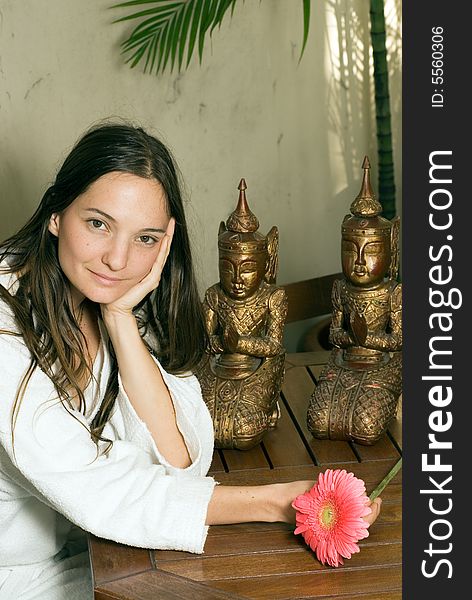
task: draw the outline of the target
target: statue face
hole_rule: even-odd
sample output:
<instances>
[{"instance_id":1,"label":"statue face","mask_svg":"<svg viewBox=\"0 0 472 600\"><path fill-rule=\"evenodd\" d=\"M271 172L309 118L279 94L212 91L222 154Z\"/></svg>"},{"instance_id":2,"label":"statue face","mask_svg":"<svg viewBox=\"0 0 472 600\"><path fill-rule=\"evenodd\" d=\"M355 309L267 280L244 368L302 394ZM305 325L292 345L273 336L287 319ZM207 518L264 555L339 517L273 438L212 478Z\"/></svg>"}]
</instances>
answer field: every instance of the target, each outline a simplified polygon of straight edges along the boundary
<instances>
[{"instance_id":1,"label":"statue face","mask_svg":"<svg viewBox=\"0 0 472 600\"><path fill-rule=\"evenodd\" d=\"M373 286L382 282L388 271L391 260L390 239L382 236L362 236L345 233L342 239L342 266L344 275L352 284L362 287L366 287Z\"/></svg>"},{"instance_id":2,"label":"statue face","mask_svg":"<svg viewBox=\"0 0 472 600\"><path fill-rule=\"evenodd\" d=\"M265 275L266 261L266 253L260 253L252 255L246 254L236 254L220 252L219 264L220 284L227 296L235 300L243 300L252 296L258 289Z\"/></svg>"}]
</instances>

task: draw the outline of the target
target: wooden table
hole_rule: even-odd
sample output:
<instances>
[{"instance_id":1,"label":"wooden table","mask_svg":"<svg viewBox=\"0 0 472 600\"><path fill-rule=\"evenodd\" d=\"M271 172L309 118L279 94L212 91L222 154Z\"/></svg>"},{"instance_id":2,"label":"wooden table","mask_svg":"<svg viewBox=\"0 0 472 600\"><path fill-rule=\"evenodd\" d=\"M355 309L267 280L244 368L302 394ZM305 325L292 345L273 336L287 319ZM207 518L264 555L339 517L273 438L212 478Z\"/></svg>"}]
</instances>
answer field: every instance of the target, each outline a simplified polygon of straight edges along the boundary
<instances>
[{"instance_id":1,"label":"wooden table","mask_svg":"<svg viewBox=\"0 0 472 600\"><path fill-rule=\"evenodd\" d=\"M128 547L92 537L89 542L96 600L127 599L131 600L170 599L201 600L249 598L258 599L306 598L355 600L401 600L401 511L402 489L400 472L382 494L383 502L381 514L371 530L369 537L360 542L361 551L339 568L323 567L290 525L259 523L210 527L203 556L174 551L150 551ZM249 451L215 451L211 472L223 484L257 484L314 478L327 467L344 468L364 480L369 493L400 457L402 444L400 416L396 419L385 436L375 445L370 447L344 442L315 440L306 428L306 404L328 355L327 351L287 355L285 380L281 396L282 415L277 428L267 434L261 445Z\"/></svg>"}]
</instances>

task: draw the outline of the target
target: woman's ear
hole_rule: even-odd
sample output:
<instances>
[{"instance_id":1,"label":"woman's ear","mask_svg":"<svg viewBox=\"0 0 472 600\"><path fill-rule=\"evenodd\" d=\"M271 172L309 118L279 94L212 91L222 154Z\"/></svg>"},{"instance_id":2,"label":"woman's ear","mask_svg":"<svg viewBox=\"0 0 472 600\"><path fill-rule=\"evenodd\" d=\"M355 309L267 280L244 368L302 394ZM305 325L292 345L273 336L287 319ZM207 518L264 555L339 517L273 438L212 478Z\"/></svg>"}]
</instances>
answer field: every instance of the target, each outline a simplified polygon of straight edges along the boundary
<instances>
[{"instance_id":1,"label":"woman's ear","mask_svg":"<svg viewBox=\"0 0 472 600\"><path fill-rule=\"evenodd\" d=\"M60 217L59 213L53 213L50 218L48 226L48 229L51 233L57 237L59 236L60 222Z\"/></svg>"}]
</instances>

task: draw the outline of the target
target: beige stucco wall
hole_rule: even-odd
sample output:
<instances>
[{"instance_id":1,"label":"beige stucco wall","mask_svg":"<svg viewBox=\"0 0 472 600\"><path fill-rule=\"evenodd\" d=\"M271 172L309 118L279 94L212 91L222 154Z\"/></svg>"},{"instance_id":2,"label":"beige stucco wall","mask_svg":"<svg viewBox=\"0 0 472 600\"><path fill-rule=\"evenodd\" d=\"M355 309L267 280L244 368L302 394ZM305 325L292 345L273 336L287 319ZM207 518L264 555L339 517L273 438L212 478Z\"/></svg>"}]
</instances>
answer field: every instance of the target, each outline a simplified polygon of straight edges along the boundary
<instances>
[{"instance_id":1,"label":"beige stucco wall","mask_svg":"<svg viewBox=\"0 0 472 600\"><path fill-rule=\"evenodd\" d=\"M276 224L280 231L279 283L288 282L339 271L340 223L359 187L363 154L369 153L376 179L375 122L369 44L369 3L365 0L320 0L313 2L310 36L302 62L298 64L302 34L302 0L247 0L238 2L232 19L228 16L207 44L202 67L196 61L186 72L155 77L124 66L118 47L130 25L110 23L127 11L109 10L110 0L0 0L0 239L10 234L28 218L71 145L90 124L104 118L118 116L130 119L161 136L173 150L184 177L201 290L217 280L216 237L219 223L235 206L239 178L246 177L249 203L259 218L263 233ZM398 197L401 202L401 65L400 0L387 0L393 121Z\"/></svg>"}]
</instances>

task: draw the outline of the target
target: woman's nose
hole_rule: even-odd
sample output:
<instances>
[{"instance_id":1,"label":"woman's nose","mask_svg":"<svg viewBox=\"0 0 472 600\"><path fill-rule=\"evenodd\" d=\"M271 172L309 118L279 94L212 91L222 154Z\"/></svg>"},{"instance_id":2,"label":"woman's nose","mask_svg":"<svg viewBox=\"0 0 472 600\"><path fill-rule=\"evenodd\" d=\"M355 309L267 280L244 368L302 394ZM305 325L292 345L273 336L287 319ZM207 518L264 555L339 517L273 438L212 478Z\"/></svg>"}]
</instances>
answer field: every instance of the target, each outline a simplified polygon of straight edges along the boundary
<instances>
[{"instance_id":1,"label":"woman's nose","mask_svg":"<svg viewBox=\"0 0 472 600\"><path fill-rule=\"evenodd\" d=\"M102 258L102 262L106 265L113 271L119 271L123 269L127 266L129 250L127 241L113 240L108 247Z\"/></svg>"}]
</instances>

